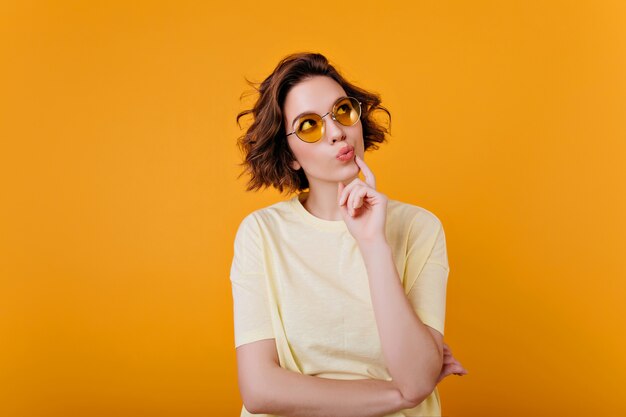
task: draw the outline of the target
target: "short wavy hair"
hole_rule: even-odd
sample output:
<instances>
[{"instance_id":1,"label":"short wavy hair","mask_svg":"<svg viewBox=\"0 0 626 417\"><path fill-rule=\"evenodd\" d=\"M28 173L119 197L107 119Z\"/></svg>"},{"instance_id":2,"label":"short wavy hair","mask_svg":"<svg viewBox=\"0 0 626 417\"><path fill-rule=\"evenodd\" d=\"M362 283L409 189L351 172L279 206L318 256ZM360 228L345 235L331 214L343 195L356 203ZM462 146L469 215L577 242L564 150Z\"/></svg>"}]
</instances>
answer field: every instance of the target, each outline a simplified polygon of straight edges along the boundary
<instances>
[{"instance_id":1,"label":"short wavy hair","mask_svg":"<svg viewBox=\"0 0 626 417\"><path fill-rule=\"evenodd\" d=\"M315 76L328 76L341 85L348 95L357 98L362 104L361 120L365 150L371 149L376 150L379 144L387 141L385 134L391 134L391 114L381 103L380 96L351 84L329 63L326 57L319 53L300 52L288 55L281 60L271 74L257 87L258 83L247 82L260 95L252 108L238 113L236 120L241 129L240 118L251 113L253 117L253 122L243 135L237 139L237 144L245 159L240 165L245 169L237 178L246 173L251 174L246 191L250 191L272 186L282 193L298 192L309 188L309 183L302 168L294 170L290 163L296 159L288 144L285 132L283 109L284 102L288 93L296 84ZM389 130L373 119L373 112L377 110L384 111L389 117Z\"/></svg>"}]
</instances>

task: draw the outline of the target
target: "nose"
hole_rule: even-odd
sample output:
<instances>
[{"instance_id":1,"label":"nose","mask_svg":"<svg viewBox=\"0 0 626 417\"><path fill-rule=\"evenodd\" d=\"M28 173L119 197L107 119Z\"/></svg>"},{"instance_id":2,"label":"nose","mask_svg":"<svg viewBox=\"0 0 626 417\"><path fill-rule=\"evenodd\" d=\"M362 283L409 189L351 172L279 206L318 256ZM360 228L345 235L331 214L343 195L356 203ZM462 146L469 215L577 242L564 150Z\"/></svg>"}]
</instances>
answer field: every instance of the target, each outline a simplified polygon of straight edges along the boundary
<instances>
[{"instance_id":1,"label":"nose","mask_svg":"<svg viewBox=\"0 0 626 417\"><path fill-rule=\"evenodd\" d=\"M345 139L345 133L341 124L333 119L329 113L325 119L326 129L325 127L327 139L331 144L339 140Z\"/></svg>"}]
</instances>

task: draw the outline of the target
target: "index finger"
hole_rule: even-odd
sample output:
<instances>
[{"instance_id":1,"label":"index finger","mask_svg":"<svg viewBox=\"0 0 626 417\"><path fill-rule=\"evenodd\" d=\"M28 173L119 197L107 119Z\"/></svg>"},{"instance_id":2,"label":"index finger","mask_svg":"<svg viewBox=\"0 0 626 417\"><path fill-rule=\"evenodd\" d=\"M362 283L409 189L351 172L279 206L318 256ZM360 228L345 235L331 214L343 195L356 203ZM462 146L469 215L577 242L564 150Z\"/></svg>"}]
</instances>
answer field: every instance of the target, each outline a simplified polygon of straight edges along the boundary
<instances>
[{"instance_id":1,"label":"index finger","mask_svg":"<svg viewBox=\"0 0 626 417\"><path fill-rule=\"evenodd\" d=\"M360 168L364 175L366 184L367 184L373 188L376 189L376 185L375 177L373 173L370 169L365 163L363 159L362 159L357 155L355 155L355 161Z\"/></svg>"}]
</instances>

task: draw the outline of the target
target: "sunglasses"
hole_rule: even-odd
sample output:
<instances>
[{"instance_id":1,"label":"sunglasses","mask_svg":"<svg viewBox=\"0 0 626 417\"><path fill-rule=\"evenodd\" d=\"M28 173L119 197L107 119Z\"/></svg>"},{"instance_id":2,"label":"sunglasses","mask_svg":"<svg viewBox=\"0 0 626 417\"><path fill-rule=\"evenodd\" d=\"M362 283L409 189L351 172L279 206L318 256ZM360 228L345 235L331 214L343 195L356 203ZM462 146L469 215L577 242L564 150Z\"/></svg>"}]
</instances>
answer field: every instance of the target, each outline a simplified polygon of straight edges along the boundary
<instances>
[{"instance_id":1,"label":"sunglasses","mask_svg":"<svg viewBox=\"0 0 626 417\"><path fill-rule=\"evenodd\" d=\"M323 120L326 115L331 114L332 119L344 126L351 126L357 123L361 115L361 102L353 97L341 97L334 103L331 111L321 116L315 113L306 113L297 117L294 121L292 127L293 131L285 136L295 135L303 141L309 143L315 143L323 137L325 130L325 121Z\"/></svg>"}]
</instances>

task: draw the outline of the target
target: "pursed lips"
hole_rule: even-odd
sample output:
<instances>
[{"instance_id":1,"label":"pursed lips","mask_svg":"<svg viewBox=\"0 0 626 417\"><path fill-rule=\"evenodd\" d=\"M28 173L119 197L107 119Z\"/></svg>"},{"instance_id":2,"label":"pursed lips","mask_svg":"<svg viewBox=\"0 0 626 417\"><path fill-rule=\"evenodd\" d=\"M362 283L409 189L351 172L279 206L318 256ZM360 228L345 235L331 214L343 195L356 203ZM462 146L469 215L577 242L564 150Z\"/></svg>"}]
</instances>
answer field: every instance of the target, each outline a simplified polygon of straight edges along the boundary
<instances>
[{"instance_id":1,"label":"pursed lips","mask_svg":"<svg viewBox=\"0 0 626 417\"><path fill-rule=\"evenodd\" d=\"M338 157L347 153L354 150L354 148L350 145L348 145L344 147L337 153L336 157Z\"/></svg>"}]
</instances>

